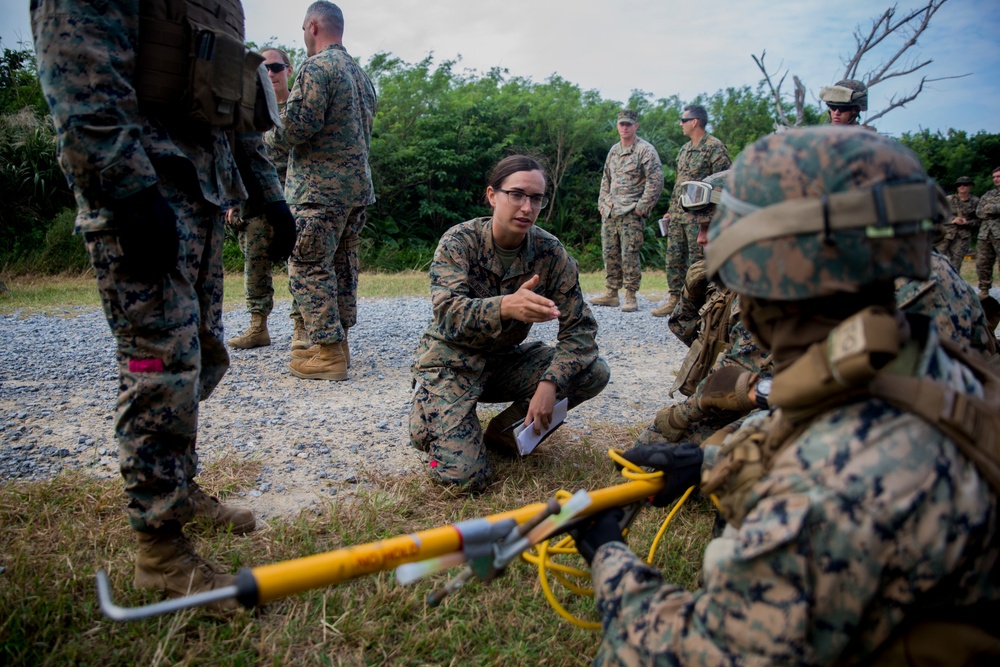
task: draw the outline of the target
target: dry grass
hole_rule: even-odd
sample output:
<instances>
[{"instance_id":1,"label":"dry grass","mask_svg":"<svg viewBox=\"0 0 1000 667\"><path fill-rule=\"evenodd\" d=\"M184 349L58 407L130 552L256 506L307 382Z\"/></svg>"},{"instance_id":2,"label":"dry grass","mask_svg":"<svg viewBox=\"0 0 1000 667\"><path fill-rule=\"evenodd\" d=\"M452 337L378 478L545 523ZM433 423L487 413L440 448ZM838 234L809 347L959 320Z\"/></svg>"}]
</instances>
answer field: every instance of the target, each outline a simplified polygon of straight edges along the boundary
<instances>
[{"instance_id":1,"label":"dry grass","mask_svg":"<svg viewBox=\"0 0 1000 667\"><path fill-rule=\"evenodd\" d=\"M95 570L107 568L119 604L134 605L155 601L155 597L130 587L134 538L126 524L120 480L100 481L79 473L66 473L51 481L0 485L0 563L8 569L0 580L0 663L11 665L97 664L102 666L146 664L403 665L587 665L597 645L598 635L572 627L550 610L539 587L536 569L517 561L503 577L489 585L473 581L438 608L428 608L424 598L448 578L444 573L409 587L398 586L389 572L282 600L256 611L224 617L198 610L129 624L114 623L101 616L94 591ZM553 435L539 454L519 462L494 461L498 481L487 493L471 498L433 484L421 474L398 477L369 476L351 501L345 495L293 520L272 521L268 529L242 537L199 530L191 532L199 550L230 569L271 563L499 512L546 499L558 489L596 488L621 481L602 451L631 442L633 435L625 428L595 426L587 437L566 429ZM710 533L713 512L699 502L686 507L656 558L670 580L691 586L697 578L701 552ZM204 472L200 482L213 493L243 489L256 477L256 464L233 458L220 461ZM638 553L645 555L663 512L645 511L634 526L629 540ZM559 597L578 613L593 614L593 601L565 593Z\"/></svg>"}]
</instances>

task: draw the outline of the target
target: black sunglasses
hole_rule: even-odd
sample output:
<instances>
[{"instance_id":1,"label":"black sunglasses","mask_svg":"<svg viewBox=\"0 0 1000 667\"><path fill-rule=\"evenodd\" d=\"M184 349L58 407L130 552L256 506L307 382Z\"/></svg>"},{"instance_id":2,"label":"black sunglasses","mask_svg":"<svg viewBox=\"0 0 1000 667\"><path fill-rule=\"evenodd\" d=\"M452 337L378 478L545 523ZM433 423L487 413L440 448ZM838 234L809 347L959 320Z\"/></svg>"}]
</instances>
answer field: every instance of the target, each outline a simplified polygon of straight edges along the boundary
<instances>
[{"instance_id":1,"label":"black sunglasses","mask_svg":"<svg viewBox=\"0 0 1000 667\"><path fill-rule=\"evenodd\" d=\"M266 69L271 72L276 73L280 73L289 66L283 63L269 63L265 64Z\"/></svg>"},{"instance_id":2,"label":"black sunglasses","mask_svg":"<svg viewBox=\"0 0 1000 667\"><path fill-rule=\"evenodd\" d=\"M852 111L856 108L854 105L844 104L834 104L828 103L827 106L830 111L835 111L843 113Z\"/></svg>"},{"instance_id":3,"label":"black sunglasses","mask_svg":"<svg viewBox=\"0 0 1000 667\"><path fill-rule=\"evenodd\" d=\"M683 116L680 120L681 123L683 124L690 121L694 120L698 120L695 118L683 118Z\"/></svg>"}]
</instances>

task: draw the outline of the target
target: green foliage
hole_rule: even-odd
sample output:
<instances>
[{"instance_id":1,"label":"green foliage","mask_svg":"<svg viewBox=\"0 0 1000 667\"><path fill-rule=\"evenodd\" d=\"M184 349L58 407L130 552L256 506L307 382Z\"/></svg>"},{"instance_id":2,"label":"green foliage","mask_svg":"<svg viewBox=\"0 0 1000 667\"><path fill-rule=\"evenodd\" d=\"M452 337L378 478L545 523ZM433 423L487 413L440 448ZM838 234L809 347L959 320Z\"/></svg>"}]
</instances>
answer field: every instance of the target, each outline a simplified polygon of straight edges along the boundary
<instances>
[{"instance_id":1,"label":"green foliage","mask_svg":"<svg viewBox=\"0 0 1000 667\"><path fill-rule=\"evenodd\" d=\"M991 176L992 170L1000 166L1000 134L991 134L984 132L979 132L969 137L965 131L951 129L945 134L924 129L916 133L904 133L898 141L915 152L922 161L930 176L949 192L954 192L954 181L961 176L970 176L974 181L973 194L980 195L994 188Z\"/></svg>"},{"instance_id":2,"label":"green foliage","mask_svg":"<svg viewBox=\"0 0 1000 667\"><path fill-rule=\"evenodd\" d=\"M39 116L43 116L49 112L37 76L36 59L33 51L26 49L14 50L4 47L0 56L0 114L6 115L19 112L27 107Z\"/></svg>"}]
</instances>

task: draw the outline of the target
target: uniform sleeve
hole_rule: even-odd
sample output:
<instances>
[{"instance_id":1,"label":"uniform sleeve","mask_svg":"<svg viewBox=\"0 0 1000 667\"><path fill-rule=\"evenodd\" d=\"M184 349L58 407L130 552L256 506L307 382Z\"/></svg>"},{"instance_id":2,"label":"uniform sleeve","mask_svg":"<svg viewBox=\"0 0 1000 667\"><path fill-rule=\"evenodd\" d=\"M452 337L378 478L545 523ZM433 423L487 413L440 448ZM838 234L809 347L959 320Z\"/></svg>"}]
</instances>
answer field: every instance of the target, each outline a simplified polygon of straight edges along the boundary
<instances>
[{"instance_id":1,"label":"uniform sleeve","mask_svg":"<svg viewBox=\"0 0 1000 667\"><path fill-rule=\"evenodd\" d=\"M436 331L444 340L461 345L474 346L485 337L495 337L501 333L500 301L503 297L475 298L469 279L469 268L475 254L475 249L463 234L446 234L440 242L429 270L431 294Z\"/></svg>"},{"instance_id":2,"label":"uniform sleeve","mask_svg":"<svg viewBox=\"0 0 1000 667\"><path fill-rule=\"evenodd\" d=\"M1000 217L1000 190L994 190L987 193L982 197L976 210L976 216L981 220Z\"/></svg>"},{"instance_id":3,"label":"uniform sleeve","mask_svg":"<svg viewBox=\"0 0 1000 667\"><path fill-rule=\"evenodd\" d=\"M602 176L598 205L599 212L603 219L608 217L612 209L611 196L610 187L611 189L611 167L612 151L609 151L605 163Z\"/></svg>"},{"instance_id":4,"label":"uniform sleeve","mask_svg":"<svg viewBox=\"0 0 1000 667\"><path fill-rule=\"evenodd\" d=\"M712 169L709 175L730 169L731 165L731 160L727 148L723 142L717 141L714 147L710 161Z\"/></svg>"},{"instance_id":5,"label":"uniform sleeve","mask_svg":"<svg viewBox=\"0 0 1000 667\"><path fill-rule=\"evenodd\" d=\"M268 144L288 148L295 145L305 143L325 128L327 124L327 111L331 106L330 91L334 89L329 79L335 76L340 76L339 72L327 71L315 62L307 60L303 64L290 92L282 119L285 128L283 132L269 131Z\"/></svg>"},{"instance_id":6,"label":"uniform sleeve","mask_svg":"<svg viewBox=\"0 0 1000 667\"><path fill-rule=\"evenodd\" d=\"M59 162L71 187L92 202L126 197L156 184L157 178L154 168L141 143L144 125L132 81L135 64L135 46L138 35L138 15L122 11L122 4L81 0L45 0L32 3L31 18L40 82L55 123L58 138Z\"/></svg>"},{"instance_id":7,"label":"uniform sleeve","mask_svg":"<svg viewBox=\"0 0 1000 667\"><path fill-rule=\"evenodd\" d=\"M596 338L598 325L589 307L585 302L579 282L577 263L563 248L559 264L553 272L558 281L551 297L560 311L558 334L554 358L541 378L555 383L563 394L567 391L570 379L588 367L598 359L598 348Z\"/></svg>"},{"instance_id":8,"label":"uniform sleeve","mask_svg":"<svg viewBox=\"0 0 1000 667\"><path fill-rule=\"evenodd\" d=\"M642 157L642 162L645 178L644 191L636 206L636 211L643 217L647 216L654 208L663 191L663 177L661 161L655 149L650 146L649 150L645 151Z\"/></svg>"}]
</instances>

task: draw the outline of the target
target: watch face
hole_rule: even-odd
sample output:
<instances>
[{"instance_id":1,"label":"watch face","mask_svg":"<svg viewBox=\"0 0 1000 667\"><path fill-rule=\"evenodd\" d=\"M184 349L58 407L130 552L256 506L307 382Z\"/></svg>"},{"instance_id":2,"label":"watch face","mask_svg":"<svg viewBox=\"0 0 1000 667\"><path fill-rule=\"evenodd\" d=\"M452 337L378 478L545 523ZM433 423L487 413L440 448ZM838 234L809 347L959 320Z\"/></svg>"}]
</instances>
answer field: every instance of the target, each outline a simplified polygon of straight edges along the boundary
<instances>
[{"instance_id":1,"label":"watch face","mask_svg":"<svg viewBox=\"0 0 1000 667\"><path fill-rule=\"evenodd\" d=\"M759 408L764 409L769 409L769 401L768 401L772 386L772 380L768 379L763 379L758 382L755 389L756 395L756 403Z\"/></svg>"}]
</instances>

